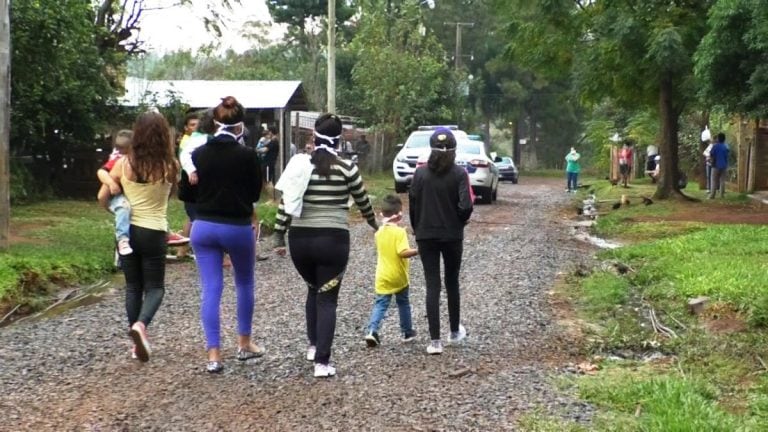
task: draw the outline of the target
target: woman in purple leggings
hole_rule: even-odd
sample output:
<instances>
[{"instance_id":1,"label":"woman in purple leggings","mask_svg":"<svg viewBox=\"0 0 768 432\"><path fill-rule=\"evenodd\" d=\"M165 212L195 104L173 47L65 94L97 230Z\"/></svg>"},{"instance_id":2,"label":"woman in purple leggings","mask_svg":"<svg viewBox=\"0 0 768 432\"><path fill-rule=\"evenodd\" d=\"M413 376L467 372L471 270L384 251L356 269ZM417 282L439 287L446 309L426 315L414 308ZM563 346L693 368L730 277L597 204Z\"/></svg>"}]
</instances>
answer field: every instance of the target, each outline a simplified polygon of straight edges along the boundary
<instances>
[{"instance_id":1,"label":"woman in purple leggings","mask_svg":"<svg viewBox=\"0 0 768 432\"><path fill-rule=\"evenodd\" d=\"M201 300L201 317L206 339L208 361L206 369L209 373L220 373L223 369L220 341L220 305L223 288L223 258L225 253L231 257L237 300L238 344L237 359L243 361L263 355L264 351L251 340L255 290L254 270L255 264L255 245L252 224L253 203L259 200L262 182L259 162L255 152L240 143L244 130L244 108L233 96L227 96L214 110L214 119L218 129L213 138L193 152L192 158L198 174L197 197L197 216L191 232L191 242L195 255L202 287Z\"/></svg>"}]
</instances>

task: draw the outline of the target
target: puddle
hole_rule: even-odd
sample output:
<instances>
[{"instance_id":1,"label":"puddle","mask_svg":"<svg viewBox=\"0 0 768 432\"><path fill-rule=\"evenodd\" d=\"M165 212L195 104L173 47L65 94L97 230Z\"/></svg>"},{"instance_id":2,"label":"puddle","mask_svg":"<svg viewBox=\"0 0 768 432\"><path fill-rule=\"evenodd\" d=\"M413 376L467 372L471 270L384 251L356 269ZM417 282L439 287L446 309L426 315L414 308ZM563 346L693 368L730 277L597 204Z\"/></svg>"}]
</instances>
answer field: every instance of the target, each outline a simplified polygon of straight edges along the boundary
<instances>
[{"instance_id":1,"label":"puddle","mask_svg":"<svg viewBox=\"0 0 768 432\"><path fill-rule=\"evenodd\" d=\"M14 319L12 315L4 322L0 324L0 328L23 322L31 322L51 318L68 312L80 307L94 304L101 301L116 288L121 287L124 283L124 279L122 273L118 272L111 278L107 280L103 280L87 286L76 288L63 289L61 293L64 299L61 297L45 309L41 311Z\"/></svg>"},{"instance_id":2,"label":"puddle","mask_svg":"<svg viewBox=\"0 0 768 432\"><path fill-rule=\"evenodd\" d=\"M602 249L613 249L620 248L622 245L618 243L610 241L597 237L588 234L584 232L577 232L574 237L579 240L584 241Z\"/></svg>"}]
</instances>

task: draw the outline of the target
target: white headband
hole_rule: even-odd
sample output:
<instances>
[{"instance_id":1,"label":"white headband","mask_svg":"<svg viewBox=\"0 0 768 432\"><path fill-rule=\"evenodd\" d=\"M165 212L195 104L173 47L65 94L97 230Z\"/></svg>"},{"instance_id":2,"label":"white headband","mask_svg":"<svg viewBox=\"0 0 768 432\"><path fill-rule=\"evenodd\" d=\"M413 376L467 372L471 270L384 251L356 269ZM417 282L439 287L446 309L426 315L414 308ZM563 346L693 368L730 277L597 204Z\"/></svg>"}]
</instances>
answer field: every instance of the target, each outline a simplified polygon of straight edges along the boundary
<instances>
[{"instance_id":1,"label":"white headband","mask_svg":"<svg viewBox=\"0 0 768 432\"><path fill-rule=\"evenodd\" d=\"M338 156L338 152L335 149L324 144L320 144L315 146L315 150L324 150L334 155L334 156Z\"/></svg>"},{"instance_id":2,"label":"white headband","mask_svg":"<svg viewBox=\"0 0 768 432\"><path fill-rule=\"evenodd\" d=\"M331 145L335 147L335 140L340 139L342 135L338 135L334 137L327 136L319 133L317 131L313 131L315 137L328 141Z\"/></svg>"}]
</instances>

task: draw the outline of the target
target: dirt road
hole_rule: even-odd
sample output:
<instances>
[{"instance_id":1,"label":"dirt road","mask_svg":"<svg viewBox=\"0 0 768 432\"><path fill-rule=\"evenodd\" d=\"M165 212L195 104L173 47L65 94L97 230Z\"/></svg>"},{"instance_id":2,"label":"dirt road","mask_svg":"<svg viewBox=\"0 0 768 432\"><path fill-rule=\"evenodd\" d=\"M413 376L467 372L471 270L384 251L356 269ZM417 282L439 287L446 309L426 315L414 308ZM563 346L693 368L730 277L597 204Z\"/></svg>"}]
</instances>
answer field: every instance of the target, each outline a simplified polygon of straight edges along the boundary
<instances>
[{"instance_id":1,"label":"dirt road","mask_svg":"<svg viewBox=\"0 0 768 432\"><path fill-rule=\"evenodd\" d=\"M99 304L86 306L48 320L0 329L0 409L3 419L0 430L230 430L277 431L300 430L515 430L518 416L535 410L586 421L592 409L560 392L551 384L550 374L571 359L576 349L554 320L548 294L558 273L590 253L568 236L568 229L559 223L557 213L568 200L560 180L522 179L519 185L503 184L496 205L478 205L467 229L462 274L462 319L470 335L461 347L447 347L442 356L428 356L422 267L418 259L412 263L411 280L414 322L419 335L415 344L403 345L399 341L396 309L391 309L382 329L382 347L368 350L362 340L373 298L372 286L375 261L372 232L363 222L352 226L352 255L340 298L333 359L339 373L334 379L318 380L311 377L312 365L304 359L305 341L303 306L305 288L288 258L273 257L257 264L257 302L254 335L267 350L266 357L242 364L235 360L234 290L225 290L222 320L225 372L217 377L207 374L198 312L199 290L193 262L168 265L166 299L149 331L155 355L146 365L129 358L122 294L118 287ZM447 327L446 303L442 303L443 327Z\"/></svg>"}]
</instances>

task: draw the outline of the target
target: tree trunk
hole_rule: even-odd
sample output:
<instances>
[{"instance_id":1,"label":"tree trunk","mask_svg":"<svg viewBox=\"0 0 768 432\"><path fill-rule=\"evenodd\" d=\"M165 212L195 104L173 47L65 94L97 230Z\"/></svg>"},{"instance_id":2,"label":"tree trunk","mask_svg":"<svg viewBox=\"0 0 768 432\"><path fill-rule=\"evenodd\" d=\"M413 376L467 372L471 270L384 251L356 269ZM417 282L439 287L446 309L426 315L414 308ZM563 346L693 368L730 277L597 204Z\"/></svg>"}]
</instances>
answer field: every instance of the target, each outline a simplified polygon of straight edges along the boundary
<instances>
[{"instance_id":1,"label":"tree trunk","mask_svg":"<svg viewBox=\"0 0 768 432\"><path fill-rule=\"evenodd\" d=\"M666 76L661 79L659 94L659 100L660 118L662 123L661 128L661 141L659 150L661 157L660 177L654 197L657 199L667 199L675 196L680 197L684 197L679 189L679 175L678 164L679 160L678 151L678 139L679 113L674 104L672 97L673 84L671 76Z\"/></svg>"},{"instance_id":2,"label":"tree trunk","mask_svg":"<svg viewBox=\"0 0 768 432\"><path fill-rule=\"evenodd\" d=\"M9 247L10 239L10 145L9 141L10 135L10 108L11 90L10 86L11 74L10 0L0 0L0 38L0 168L0 250L5 250Z\"/></svg>"}]
</instances>

